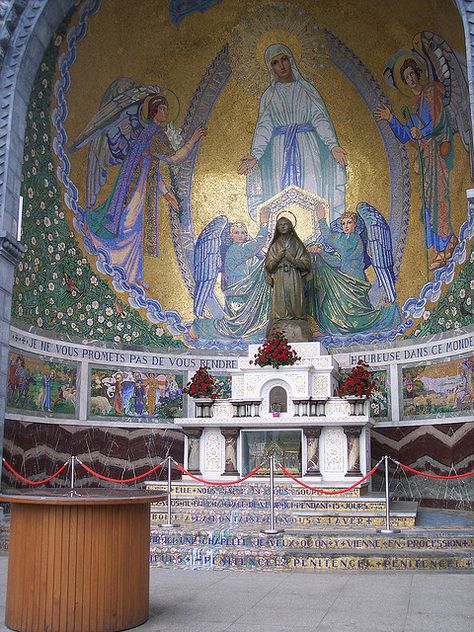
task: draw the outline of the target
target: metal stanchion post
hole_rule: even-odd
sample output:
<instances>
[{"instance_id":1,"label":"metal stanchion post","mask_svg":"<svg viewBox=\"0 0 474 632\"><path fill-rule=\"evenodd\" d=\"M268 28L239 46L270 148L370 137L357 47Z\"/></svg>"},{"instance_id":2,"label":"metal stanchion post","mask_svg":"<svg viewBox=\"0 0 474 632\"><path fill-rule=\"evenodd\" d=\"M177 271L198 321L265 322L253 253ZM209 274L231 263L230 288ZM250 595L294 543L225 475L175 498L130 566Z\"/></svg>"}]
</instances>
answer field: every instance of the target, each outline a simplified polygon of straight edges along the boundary
<instances>
[{"instance_id":1,"label":"metal stanchion post","mask_svg":"<svg viewBox=\"0 0 474 632\"><path fill-rule=\"evenodd\" d=\"M168 495L167 506L167 522L161 525L162 528L169 528L178 526L171 522L172 500L172 496L171 473L171 463L172 457L168 455L167 459L168 475L168 484L167 491Z\"/></svg>"},{"instance_id":2,"label":"metal stanchion post","mask_svg":"<svg viewBox=\"0 0 474 632\"><path fill-rule=\"evenodd\" d=\"M274 458L273 454L270 458L270 529L263 530L263 533L270 535L274 535L283 532L283 529L276 529L275 526L274 503L274 469L275 471L274 462Z\"/></svg>"},{"instance_id":3,"label":"metal stanchion post","mask_svg":"<svg viewBox=\"0 0 474 632\"><path fill-rule=\"evenodd\" d=\"M385 496L386 512L385 523L386 521L385 529L378 529L377 531L383 534L389 534L398 533L401 531L398 529L390 529L390 515L389 492L389 477L388 456L386 455L384 456L385 470Z\"/></svg>"},{"instance_id":4,"label":"metal stanchion post","mask_svg":"<svg viewBox=\"0 0 474 632\"><path fill-rule=\"evenodd\" d=\"M70 468L70 495L73 496L76 494L75 487L75 469L76 457L72 455L71 459Z\"/></svg>"}]
</instances>

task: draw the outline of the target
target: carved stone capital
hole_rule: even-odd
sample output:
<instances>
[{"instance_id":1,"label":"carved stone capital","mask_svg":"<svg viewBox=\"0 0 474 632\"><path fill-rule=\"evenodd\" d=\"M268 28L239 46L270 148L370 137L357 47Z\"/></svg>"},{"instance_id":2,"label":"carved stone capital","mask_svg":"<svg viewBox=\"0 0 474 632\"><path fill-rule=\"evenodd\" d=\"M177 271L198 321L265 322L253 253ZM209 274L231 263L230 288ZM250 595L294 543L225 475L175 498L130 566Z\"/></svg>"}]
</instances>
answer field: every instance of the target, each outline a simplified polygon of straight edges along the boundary
<instances>
[{"instance_id":1,"label":"carved stone capital","mask_svg":"<svg viewBox=\"0 0 474 632\"><path fill-rule=\"evenodd\" d=\"M320 427L303 427L303 432L306 438L319 438L321 433L322 428Z\"/></svg>"},{"instance_id":2,"label":"carved stone capital","mask_svg":"<svg viewBox=\"0 0 474 632\"><path fill-rule=\"evenodd\" d=\"M3 230L0 230L0 255L12 264L15 265L19 259L22 253L26 251L26 246L20 242L9 233Z\"/></svg>"},{"instance_id":3,"label":"carved stone capital","mask_svg":"<svg viewBox=\"0 0 474 632\"><path fill-rule=\"evenodd\" d=\"M231 428L222 428L221 426L220 430L221 434L227 439L234 439L236 440L239 434L240 430L241 429L233 427Z\"/></svg>"},{"instance_id":4,"label":"carved stone capital","mask_svg":"<svg viewBox=\"0 0 474 632\"><path fill-rule=\"evenodd\" d=\"M203 430L203 428L197 428L193 427L193 428L188 427L183 429L183 433L189 438L195 439L199 439L201 437Z\"/></svg>"}]
</instances>

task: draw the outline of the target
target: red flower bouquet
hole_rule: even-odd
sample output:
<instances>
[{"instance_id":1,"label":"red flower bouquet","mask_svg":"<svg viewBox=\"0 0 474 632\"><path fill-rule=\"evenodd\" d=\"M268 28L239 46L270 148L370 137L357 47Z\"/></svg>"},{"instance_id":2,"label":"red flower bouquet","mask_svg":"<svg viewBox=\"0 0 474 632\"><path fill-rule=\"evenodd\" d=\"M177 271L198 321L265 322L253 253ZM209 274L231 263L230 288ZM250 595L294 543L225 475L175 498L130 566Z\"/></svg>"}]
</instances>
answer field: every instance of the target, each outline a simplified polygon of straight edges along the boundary
<instances>
[{"instance_id":1,"label":"red flower bouquet","mask_svg":"<svg viewBox=\"0 0 474 632\"><path fill-rule=\"evenodd\" d=\"M194 398L207 397L213 399L217 399L216 386L216 381L214 377L210 375L206 367L201 367L196 372L183 390L184 393L189 395Z\"/></svg>"},{"instance_id":2,"label":"red flower bouquet","mask_svg":"<svg viewBox=\"0 0 474 632\"><path fill-rule=\"evenodd\" d=\"M297 361L301 360L294 349L292 349L287 339L281 331L274 331L272 337L259 347L257 352L254 356L254 359L249 362L262 367L267 366L271 366L278 369L281 366L289 366L294 365Z\"/></svg>"},{"instance_id":3,"label":"red flower bouquet","mask_svg":"<svg viewBox=\"0 0 474 632\"><path fill-rule=\"evenodd\" d=\"M370 395L375 385L375 380L369 370L369 366L361 360L359 360L358 364L352 368L348 375L346 375L340 384L338 391L339 397L351 397L368 398Z\"/></svg>"}]
</instances>

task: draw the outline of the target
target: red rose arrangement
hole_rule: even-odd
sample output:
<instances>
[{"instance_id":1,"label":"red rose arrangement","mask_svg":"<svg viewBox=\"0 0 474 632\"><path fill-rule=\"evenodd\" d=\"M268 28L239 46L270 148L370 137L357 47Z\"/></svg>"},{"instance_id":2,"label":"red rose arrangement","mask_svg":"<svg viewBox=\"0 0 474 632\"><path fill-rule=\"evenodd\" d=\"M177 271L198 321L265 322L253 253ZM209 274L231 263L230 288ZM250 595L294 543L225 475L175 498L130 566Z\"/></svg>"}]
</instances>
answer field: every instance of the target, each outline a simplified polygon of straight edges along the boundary
<instances>
[{"instance_id":1,"label":"red rose arrangement","mask_svg":"<svg viewBox=\"0 0 474 632\"><path fill-rule=\"evenodd\" d=\"M376 381L369 370L369 365L361 360L360 359L356 366L352 368L348 375L347 374L340 384L338 391L339 397L350 396L363 398L364 397L368 398L370 395L375 385Z\"/></svg>"},{"instance_id":2,"label":"red rose arrangement","mask_svg":"<svg viewBox=\"0 0 474 632\"><path fill-rule=\"evenodd\" d=\"M294 365L297 361L301 360L294 349L292 349L282 331L274 330L272 337L266 340L264 344L259 347L257 352L254 356L254 359L249 362L262 367L267 366L271 366L278 369L281 366L289 366Z\"/></svg>"},{"instance_id":3,"label":"red rose arrangement","mask_svg":"<svg viewBox=\"0 0 474 632\"><path fill-rule=\"evenodd\" d=\"M208 397L212 399L217 399L216 386L216 381L214 377L210 375L206 367L201 367L196 372L183 390L184 393L189 395L194 398L204 397Z\"/></svg>"}]
</instances>

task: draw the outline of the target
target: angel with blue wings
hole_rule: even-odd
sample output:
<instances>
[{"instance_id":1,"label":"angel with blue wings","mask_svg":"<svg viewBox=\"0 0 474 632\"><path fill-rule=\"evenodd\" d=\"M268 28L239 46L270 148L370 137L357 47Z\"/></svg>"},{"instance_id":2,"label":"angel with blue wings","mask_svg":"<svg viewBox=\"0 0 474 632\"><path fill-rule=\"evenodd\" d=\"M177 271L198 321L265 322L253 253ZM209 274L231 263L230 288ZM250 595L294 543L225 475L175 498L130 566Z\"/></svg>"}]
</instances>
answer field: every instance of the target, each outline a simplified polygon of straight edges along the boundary
<instances>
[{"instance_id":1,"label":"angel with blue wings","mask_svg":"<svg viewBox=\"0 0 474 632\"><path fill-rule=\"evenodd\" d=\"M323 334L350 334L368 331L392 331L397 328L401 321L399 310L395 302L396 294L390 229L384 217L372 206L367 203L358 204L356 212L345 212L329 225L325 218L325 207L323 203L318 203L315 210L319 223L322 243L308 247L308 251L315 256L313 267L315 275L313 301L310 311ZM379 309L373 306L369 298L371 285L367 278L365 271L371 264L374 269L378 282L384 290L388 304Z\"/></svg>"},{"instance_id":2,"label":"angel with blue wings","mask_svg":"<svg viewBox=\"0 0 474 632\"><path fill-rule=\"evenodd\" d=\"M195 282L194 305L195 319L190 332L192 337L208 340L223 338L236 338L259 339L264 337L270 311L270 289L265 279L262 250L266 243L268 234L269 209L263 208L260 213L260 228L255 238L249 237L247 227L241 222L230 223L224 215L217 216L203 229L196 242L194 258L194 276ZM221 277L221 287L225 302L222 312L213 318L205 314L206 308L212 307L212 297L219 273Z\"/></svg>"},{"instance_id":3,"label":"angel with blue wings","mask_svg":"<svg viewBox=\"0 0 474 632\"><path fill-rule=\"evenodd\" d=\"M161 162L174 167L187 159L200 139L206 132L206 127L198 126L184 144L177 131L167 123L170 98L174 97L173 93L152 85L137 86L133 80L121 77L111 84L102 98L100 110L81 133L72 146L73 151L89 143L87 167L85 221L87 233L96 247L107 252L113 265L122 270L128 283L146 286L144 280L144 251L151 256L158 256L158 200L160 195L166 199L172 212L179 212L179 205L177 199L166 183L160 169ZM107 168L116 165L121 167L106 201L94 207L100 191L107 179Z\"/></svg>"},{"instance_id":4,"label":"angel with blue wings","mask_svg":"<svg viewBox=\"0 0 474 632\"><path fill-rule=\"evenodd\" d=\"M427 263L427 269L433 271L444 266L452 256L458 241L451 223L450 176L453 167L454 155L453 133L458 132L464 146L468 151L472 144L470 138L471 122L466 64L444 39L433 33L425 31L417 34L413 40L413 49L401 49L387 63L384 73L385 82L414 98L412 109L404 108L404 121L396 117L387 104L380 104L374 112L377 119L387 121L392 131L401 143L413 142L418 152L414 170L420 175L422 204L421 219L425 229L425 248L434 250L434 256Z\"/></svg>"}]
</instances>

